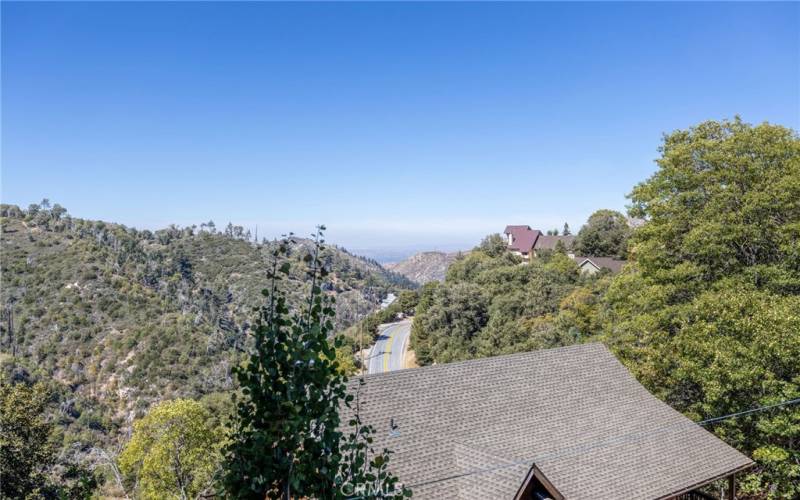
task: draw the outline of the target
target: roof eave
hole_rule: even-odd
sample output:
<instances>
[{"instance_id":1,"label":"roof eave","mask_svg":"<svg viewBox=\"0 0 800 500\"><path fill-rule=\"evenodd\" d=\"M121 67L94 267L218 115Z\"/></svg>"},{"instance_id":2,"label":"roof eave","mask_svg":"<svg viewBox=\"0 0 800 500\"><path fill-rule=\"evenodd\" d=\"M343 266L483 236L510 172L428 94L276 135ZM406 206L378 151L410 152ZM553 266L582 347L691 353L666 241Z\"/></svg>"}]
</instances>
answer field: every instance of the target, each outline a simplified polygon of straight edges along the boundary
<instances>
[{"instance_id":1,"label":"roof eave","mask_svg":"<svg viewBox=\"0 0 800 500\"><path fill-rule=\"evenodd\" d=\"M755 465L755 462L751 461L749 463L724 473L720 474L709 479L695 484L677 491L656 498L656 500L666 500L673 499L679 496L702 487L724 478L751 468Z\"/></svg>"}]
</instances>

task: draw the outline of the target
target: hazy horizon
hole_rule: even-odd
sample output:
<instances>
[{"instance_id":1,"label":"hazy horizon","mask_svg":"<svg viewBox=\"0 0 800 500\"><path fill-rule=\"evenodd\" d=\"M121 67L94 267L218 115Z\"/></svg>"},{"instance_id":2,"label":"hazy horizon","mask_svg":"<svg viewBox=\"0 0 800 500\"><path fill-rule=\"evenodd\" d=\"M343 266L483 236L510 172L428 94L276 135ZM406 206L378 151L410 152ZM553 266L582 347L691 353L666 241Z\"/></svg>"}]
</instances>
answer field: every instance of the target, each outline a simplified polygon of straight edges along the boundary
<instances>
[{"instance_id":1,"label":"hazy horizon","mask_svg":"<svg viewBox=\"0 0 800 500\"><path fill-rule=\"evenodd\" d=\"M326 227L325 235L327 243L342 247L355 254L374 259L381 263L395 262L414 254L429 251L453 252L468 251L479 243L482 238L490 234L503 232L504 225L489 229L472 239L468 237L457 237L450 240L432 235L430 239L421 239L412 243L401 243L393 244L379 243L372 245L368 243L375 241L379 242L383 240L380 232L366 232L359 238L348 238L347 233L322 222ZM172 224L182 227L198 226L210 220L214 222L217 231L222 231L228 223L241 226L255 237L257 230L259 241L265 238L269 240L280 238L290 232L299 237L310 237L316 226L290 228L270 231L269 226L254 224L245 224L238 221L220 218L180 223L173 222L160 224L139 224L86 214L77 214L65 206L71 216L89 220L99 220L110 223L116 223L140 230L149 230L153 231L166 228ZM24 201L2 200L2 202L25 209L32 204L37 204L46 199L52 204L57 203L64 206L59 200L45 196L36 200ZM553 227L547 226L547 229L556 229ZM563 224L557 227L562 230Z\"/></svg>"},{"instance_id":2,"label":"hazy horizon","mask_svg":"<svg viewBox=\"0 0 800 500\"><path fill-rule=\"evenodd\" d=\"M627 193L654 171L662 134L707 120L741 117L752 124L765 121L800 128L800 43L795 35L799 4L767 3L505 3L329 3L2 3L2 201L26 206L47 197L79 217L106 220L149 229L214 220L218 227L233 222L271 238L289 231L308 235L319 222L327 225L329 242L375 254L467 249L508 224L527 224L545 230L569 224L575 232L592 212L603 207L624 211Z\"/></svg>"}]
</instances>

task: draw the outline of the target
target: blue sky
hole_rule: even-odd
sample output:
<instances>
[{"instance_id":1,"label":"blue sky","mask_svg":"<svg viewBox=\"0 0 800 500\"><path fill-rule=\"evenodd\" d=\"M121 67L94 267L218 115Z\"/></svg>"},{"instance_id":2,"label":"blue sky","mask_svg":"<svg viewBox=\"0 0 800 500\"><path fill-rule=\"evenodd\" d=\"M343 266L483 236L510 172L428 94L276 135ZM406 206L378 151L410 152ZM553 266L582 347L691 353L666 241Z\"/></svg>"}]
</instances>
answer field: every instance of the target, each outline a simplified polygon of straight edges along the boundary
<instances>
[{"instance_id":1,"label":"blue sky","mask_svg":"<svg viewBox=\"0 0 800 500\"><path fill-rule=\"evenodd\" d=\"M753 123L768 121L800 129L800 4L782 3L503 3L323 3L2 3L2 201L25 205L45 197L64 205L75 215L152 228L214 220L218 225L233 221L270 236L287 231L309 233L317 222L329 225L329 240L357 249L469 248L488 232L501 231L505 223L525 223L544 229L568 222L576 229L595 208L623 209L631 187L652 173L662 133L701 122L738 115Z\"/></svg>"}]
</instances>

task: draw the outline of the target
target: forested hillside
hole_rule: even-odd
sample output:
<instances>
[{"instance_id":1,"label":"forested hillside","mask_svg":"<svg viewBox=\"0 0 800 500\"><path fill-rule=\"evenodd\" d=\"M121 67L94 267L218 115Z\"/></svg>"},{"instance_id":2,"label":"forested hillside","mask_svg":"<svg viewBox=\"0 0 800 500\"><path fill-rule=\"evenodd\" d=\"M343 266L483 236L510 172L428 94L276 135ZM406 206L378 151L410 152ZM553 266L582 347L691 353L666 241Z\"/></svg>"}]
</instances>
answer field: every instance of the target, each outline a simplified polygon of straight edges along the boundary
<instances>
[{"instance_id":1,"label":"forested hillside","mask_svg":"<svg viewBox=\"0 0 800 500\"><path fill-rule=\"evenodd\" d=\"M449 267L445 281L441 283L429 283L421 289L411 341L418 360L423 364L447 362L565 345L576 340L579 332L568 327L558 318L562 302L580 287L604 279L602 274L591 277L581 275L575 261L562 252L542 252L540 257L524 265L521 258L507 252L505 239L496 234L488 237L468 255L457 260Z\"/></svg>"},{"instance_id":2,"label":"forested hillside","mask_svg":"<svg viewBox=\"0 0 800 500\"><path fill-rule=\"evenodd\" d=\"M421 363L443 362L588 341L604 341L649 390L697 422L759 408L767 409L721 420L708 428L756 461L758 466L742 480L741 494L749 498L800 498L800 405L788 405L770 410L771 406L800 398L800 140L793 130L767 124L751 126L738 120L706 123L665 136L656 173L632 189L630 215L643 220L625 245L629 263L618 276L578 277L572 261L554 253L525 265L503 252L502 238L489 237L466 258L452 264L443 284L427 284L421 291L411 340ZM582 231L581 244L617 255L621 218L601 213L603 231ZM602 235L614 236L604 243Z\"/></svg>"},{"instance_id":3,"label":"forested hillside","mask_svg":"<svg viewBox=\"0 0 800 500\"><path fill-rule=\"evenodd\" d=\"M385 267L406 277L418 284L424 284L433 281L442 281L450 264L462 254L458 253L449 253L434 251L429 252L421 252L396 263L386 265Z\"/></svg>"},{"instance_id":4,"label":"forested hillside","mask_svg":"<svg viewBox=\"0 0 800 500\"><path fill-rule=\"evenodd\" d=\"M178 397L195 398L233 388L231 372L248 340L253 308L263 301L261 290L267 285L267 269L275 242L253 243L243 228L231 225L220 233L211 222L197 227L172 227L157 231L141 231L116 224L70 217L63 208L46 202L23 209L3 204L1 245L3 322L0 327L4 370L13 377L54 379L58 384L65 443L102 441L127 425L156 401ZM407 279L339 248L328 245L320 258L330 273L324 292L336 297L336 329L343 329L374 308L387 293L415 286ZM292 266L284 284L290 306L296 306L307 291L304 260L312 247L312 241L295 237L284 260Z\"/></svg>"}]
</instances>

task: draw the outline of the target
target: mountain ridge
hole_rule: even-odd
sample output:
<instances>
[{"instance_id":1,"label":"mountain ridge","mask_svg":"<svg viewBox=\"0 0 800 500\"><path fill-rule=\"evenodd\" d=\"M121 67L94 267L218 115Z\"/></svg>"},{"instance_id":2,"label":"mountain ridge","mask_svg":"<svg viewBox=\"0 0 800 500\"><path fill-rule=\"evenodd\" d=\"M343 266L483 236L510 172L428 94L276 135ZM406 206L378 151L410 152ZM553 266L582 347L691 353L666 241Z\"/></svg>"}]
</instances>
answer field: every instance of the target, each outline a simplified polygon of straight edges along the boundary
<instances>
[{"instance_id":1,"label":"mountain ridge","mask_svg":"<svg viewBox=\"0 0 800 500\"><path fill-rule=\"evenodd\" d=\"M276 242L253 243L241 228L230 224L222 233L204 223L203 229L171 227L156 231L140 230L113 223L71 217L57 205L45 208L35 205L25 211L13 205L0 206L0 259L2 266L0 345L4 365L13 364L16 372L41 372L66 386L65 401L81 401L73 417L65 415L67 434L83 436L82 441L104 440L159 400L178 397L196 398L232 389L231 368L239 363L248 344L250 325L256 308L264 302L261 290L267 287L267 272ZM343 330L366 313L377 308L387 293L415 287L411 281L380 266L377 262L350 254L347 250L327 243L320 258L331 273L323 288L325 294L336 299L336 330ZM285 262L291 266L289 276L281 282L291 308L300 309L307 289L305 258L313 247L313 240L292 237Z\"/></svg>"},{"instance_id":2,"label":"mountain ridge","mask_svg":"<svg viewBox=\"0 0 800 500\"><path fill-rule=\"evenodd\" d=\"M453 262L460 256L465 255L465 252L453 252L449 253L438 251L428 251L424 252L420 252L396 263L386 264L385 267L390 270L400 274L421 285L433 281L443 281L448 267Z\"/></svg>"}]
</instances>

